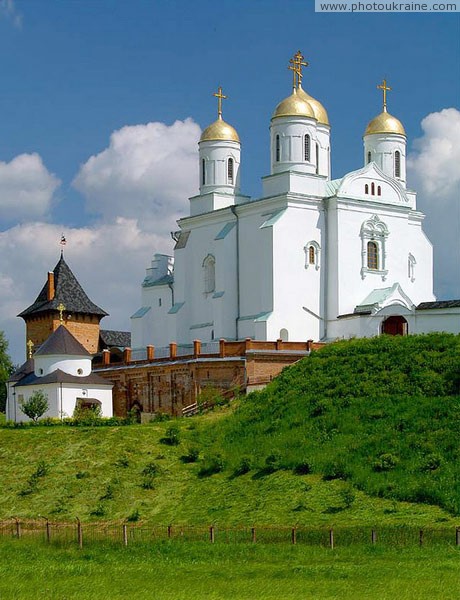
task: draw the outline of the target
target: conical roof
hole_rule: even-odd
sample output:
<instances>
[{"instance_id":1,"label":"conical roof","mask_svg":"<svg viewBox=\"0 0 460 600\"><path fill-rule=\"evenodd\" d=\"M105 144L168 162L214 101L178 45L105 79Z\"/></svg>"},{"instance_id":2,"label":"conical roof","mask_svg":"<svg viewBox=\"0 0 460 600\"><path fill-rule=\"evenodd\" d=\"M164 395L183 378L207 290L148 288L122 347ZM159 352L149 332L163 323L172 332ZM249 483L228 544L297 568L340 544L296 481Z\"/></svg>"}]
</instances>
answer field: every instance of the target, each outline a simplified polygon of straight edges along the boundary
<instances>
[{"instance_id":1,"label":"conical roof","mask_svg":"<svg viewBox=\"0 0 460 600\"><path fill-rule=\"evenodd\" d=\"M70 333L64 325L60 325L39 348L33 356L59 355L85 356L91 356L90 354L76 338Z\"/></svg>"},{"instance_id":2,"label":"conical roof","mask_svg":"<svg viewBox=\"0 0 460 600\"><path fill-rule=\"evenodd\" d=\"M54 269L54 284L55 292L52 300L48 300L47 292L48 290L48 283L46 282L33 304L20 313L18 316L23 318L40 313L51 311L59 311L58 306L62 303L65 307L66 312L71 313L76 313L99 316L101 318L109 314L92 302L88 297L73 273L65 261L62 254L60 259Z\"/></svg>"}]
</instances>

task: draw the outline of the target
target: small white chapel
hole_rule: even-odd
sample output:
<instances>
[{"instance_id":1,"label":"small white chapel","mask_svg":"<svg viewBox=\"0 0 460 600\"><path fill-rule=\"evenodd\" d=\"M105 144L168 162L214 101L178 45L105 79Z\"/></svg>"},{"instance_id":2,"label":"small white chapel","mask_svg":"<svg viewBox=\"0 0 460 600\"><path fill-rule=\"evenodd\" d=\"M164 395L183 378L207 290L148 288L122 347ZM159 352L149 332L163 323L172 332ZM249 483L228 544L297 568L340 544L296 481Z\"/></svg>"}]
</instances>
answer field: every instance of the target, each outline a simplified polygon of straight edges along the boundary
<instances>
[{"instance_id":1,"label":"small white chapel","mask_svg":"<svg viewBox=\"0 0 460 600\"><path fill-rule=\"evenodd\" d=\"M302 88L304 58L299 50L290 61L292 92L275 107L270 124L271 173L263 177L263 197L253 200L240 191L241 145L237 130L223 120L222 101L226 98L219 86L217 119L203 131L199 144L200 186L198 195L190 198L190 215L178 221L179 230L174 233L174 255L155 254L141 286L142 304L132 317L132 349L167 345L172 341L186 345L197 339L207 342L220 339L235 340L241 339L297 341L305 340L330 341L341 338L375 336L381 333L408 334L436 331L460 332L460 300L437 301L433 293L433 248L422 228L424 216L417 208L416 192L406 187L406 135L403 123L387 111L387 80L378 86L382 94L382 111L364 127L363 165L339 179L331 179L331 129L326 108Z\"/></svg>"}]
</instances>

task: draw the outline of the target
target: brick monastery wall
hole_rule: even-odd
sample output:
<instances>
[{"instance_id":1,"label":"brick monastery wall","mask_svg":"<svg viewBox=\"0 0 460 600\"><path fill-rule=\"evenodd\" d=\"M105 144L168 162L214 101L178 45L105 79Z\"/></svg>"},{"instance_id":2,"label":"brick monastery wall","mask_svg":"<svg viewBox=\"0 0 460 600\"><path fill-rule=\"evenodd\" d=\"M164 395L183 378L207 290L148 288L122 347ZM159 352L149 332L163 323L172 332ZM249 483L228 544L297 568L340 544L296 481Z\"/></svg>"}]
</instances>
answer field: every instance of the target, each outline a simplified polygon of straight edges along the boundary
<instances>
[{"instance_id":1,"label":"brick monastery wall","mask_svg":"<svg viewBox=\"0 0 460 600\"><path fill-rule=\"evenodd\" d=\"M142 413L154 414L162 412L178 416L182 414L183 409L196 403L201 392L206 388L213 388L226 395L232 395L237 391L245 392L265 385L285 367L308 355L311 349L320 348L323 344L306 343L258 342L251 340L239 342L228 342L221 340L218 354L212 355L201 354L201 344L196 340L193 355L177 357L175 344L171 344L169 357L155 360L153 346L147 348L148 359L144 361L131 361L131 349L125 349L123 364L110 365L110 352L104 351L104 364L93 367L95 372L114 383L113 394L114 414L123 417L133 408Z\"/></svg>"}]
</instances>

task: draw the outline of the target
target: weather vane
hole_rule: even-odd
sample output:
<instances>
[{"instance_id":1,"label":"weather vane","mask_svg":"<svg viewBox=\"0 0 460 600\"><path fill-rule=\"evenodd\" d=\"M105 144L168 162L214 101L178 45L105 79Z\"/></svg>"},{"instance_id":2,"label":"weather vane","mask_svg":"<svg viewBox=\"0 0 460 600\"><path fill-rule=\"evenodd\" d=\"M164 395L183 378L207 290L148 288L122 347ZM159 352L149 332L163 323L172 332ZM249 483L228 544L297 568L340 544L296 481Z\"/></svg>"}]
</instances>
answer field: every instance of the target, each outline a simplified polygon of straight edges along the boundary
<instances>
[{"instance_id":1,"label":"weather vane","mask_svg":"<svg viewBox=\"0 0 460 600\"><path fill-rule=\"evenodd\" d=\"M223 95L222 92L222 88L220 85L218 88L218 92L213 94L218 100L218 118L222 120L222 101L223 99L227 99L227 96Z\"/></svg>"}]
</instances>

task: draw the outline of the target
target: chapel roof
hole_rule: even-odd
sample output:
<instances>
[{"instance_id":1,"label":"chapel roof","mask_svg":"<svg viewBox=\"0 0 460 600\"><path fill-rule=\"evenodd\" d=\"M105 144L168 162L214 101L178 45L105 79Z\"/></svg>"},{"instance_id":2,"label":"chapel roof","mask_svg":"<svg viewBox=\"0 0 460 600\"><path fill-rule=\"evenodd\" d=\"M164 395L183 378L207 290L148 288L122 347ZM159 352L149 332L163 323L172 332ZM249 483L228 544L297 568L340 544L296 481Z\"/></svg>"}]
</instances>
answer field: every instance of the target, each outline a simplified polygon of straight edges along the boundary
<instances>
[{"instance_id":1,"label":"chapel roof","mask_svg":"<svg viewBox=\"0 0 460 600\"><path fill-rule=\"evenodd\" d=\"M57 355L92 356L83 346L67 329L64 325L60 325L35 352L35 356Z\"/></svg>"},{"instance_id":2,"label":"chapel roof","mask_svg":"<svg viewBox=\"0 0 460 600\"><path fill-rule=\"evenodd\" d=\"M57 311L60 304L64 304L66 312L73 313L88 314L103 317L109 314L92 302L88 297L61 254L60 259L54 269L54 286L55 290L53 299L48 300L48 283L45 284L33 304L20 313L18 316L25 318L29 316L50 311Z\"/></svg>"},{"instance_id":3,"label":"chapel roof","mask_svg":"<svg viewBox=\"0 0 460 600\"><path fill-rule=\"evenodd\" d=\"M104 330L100 330L100 338L102 342L104 347L121 347L123 348L131 346L131 333L126 331Z\"/></svg>"},{"instance_id":4,"label":"chapel roof","mask_svg":"<svg viewBox=\"0 0 460 600\"><path fill-rule=\"evenodd\" d=\"M69 374L59 369L58 369L44 376L38 376L33 372L27 375L19 381L16 385L21 387L24 386L28 386L55 383L74 383L79 385L90 384L104 385L112 386L112 383L108 380L94 373L86 376L78 376Z\"/></svg>"}]
</instances>

